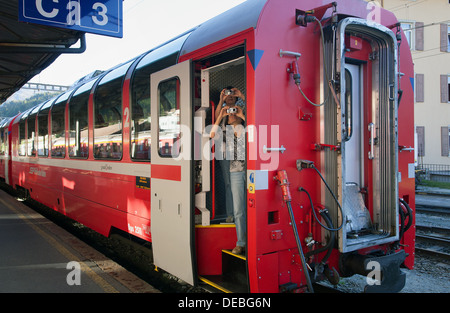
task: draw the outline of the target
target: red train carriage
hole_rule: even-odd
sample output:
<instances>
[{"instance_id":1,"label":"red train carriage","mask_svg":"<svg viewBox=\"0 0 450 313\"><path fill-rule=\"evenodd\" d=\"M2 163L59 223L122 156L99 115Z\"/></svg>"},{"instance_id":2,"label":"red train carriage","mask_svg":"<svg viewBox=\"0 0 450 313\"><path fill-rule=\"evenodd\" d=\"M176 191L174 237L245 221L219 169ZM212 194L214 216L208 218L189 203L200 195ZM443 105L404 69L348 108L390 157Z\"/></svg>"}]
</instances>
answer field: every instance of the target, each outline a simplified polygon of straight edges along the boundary
<instances>
[{"instance_id":1,"label":"red train carriage","mask_svg":"<svg viewBox=\"0 0 450 313\"><path fill-rule=\"evenodd\" d=\"M78 85L69 91L22 114L2 125L2 175L6 182L33 198L107 236L117 229L152 242L155 265L194 285L201 280L227 291L273 292L313 290L312 282L325 279L337 284L340 276L360 274L382 279L368 285L365 291L399 291L406 282L399 266L414 267L414 154L400 148L413 146L413 66L408 45L393 14L364 1L342 1L250 0L156 48ZM230 251L237 242L234 223L226 223L226 190L217 152L209 135L221 90L230 84L245 94L246 255L233 255Z\"/></svg>"}]
</instances>

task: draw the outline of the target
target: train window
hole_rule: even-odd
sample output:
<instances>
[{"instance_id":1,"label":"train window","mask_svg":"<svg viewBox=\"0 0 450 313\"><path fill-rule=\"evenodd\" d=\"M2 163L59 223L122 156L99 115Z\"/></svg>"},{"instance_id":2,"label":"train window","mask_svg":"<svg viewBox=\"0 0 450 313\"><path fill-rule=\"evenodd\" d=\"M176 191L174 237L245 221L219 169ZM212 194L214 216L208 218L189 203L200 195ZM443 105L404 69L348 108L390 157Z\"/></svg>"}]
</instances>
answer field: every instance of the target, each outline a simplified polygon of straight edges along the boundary
<instances>
[{"instance_id":1,"label":"train window","mask_svg":"<svg viewBox=\"0 0 450 313\"><path fill-rule=\"evenodd\" d=\"M122 85L124 76L130 64L130 62L110 72L102 78L95 92L94 99L94 157L98 159L122 159Z\"/></svg>"},{"instance_id":2,"label":"train window","mask_svg":"<svg viewBox=\"0 0 450 313\"><path fill-rule=\"evenodd\" d=\"M132 159L136 161L147 161L151 159L151 111L150 106L151 102L150 97L150 78L151 74L176 64L177 60L178 54L184 42L190 33L188 33L171 42L156 49L144 56L137 66L132 78L131 87L131 131L130 133L131 137L130 154Z\"/></svg>"},{"instance_id":3,"label":"train window","mask_svg":"<svg viewBox=\"0 0 450 313\"><path fill-rule=\"evenodd\" d=\"M0 130L0 155L4 155L5 153L5 142L4 137L7 137L5 136L4 135L4 131L2 127Z\"/></svg>"},{"instance_id":4,"label":"train window","mask_svg":"<svg viewBox=\"0 0 450 313\"><path fill-rule=\"evenodd\" d=\"M131 94L132 94L131 103L131 152L131 158L135 160L151 160L151 124L150 117L151 119L150 106L150 76L153 71L151 67L147 66L136 70L133 78Z\"/></svg>"},{"instance_id":5,"label":"train window","mask_svg":"<svg viewBox=\"0 0 450 313\"><path fill-rule=\"evenodd\" d=\"M346 68L345 73L345 80L346 80L345 84L346 88L345 93L345 128L344 141L347 141L351 139L353 129L352 120L353 103L352 90L352 77L349 71Z\"/></svg>"},{"instance_id":6,"label":"train window","mask_svg":"<svg viewBox=\"0 0 450 313\"><path fill-rule=\"evenodd\" d=\"M37 136L38 141L37 145L39 146L37 148L38 152L38 156L48 156L49 145L48 124L48 118L49 108L40 111L38 117L38 138Z\"/></svg>"},{"instance_id":7,"label":"train window","mask_svg":"<svg viewBox=\"0 0 450 313\"><path fill-rule=\"evenodd\" d=\"M158 100L159 102L159 112L158 121L159 129L158 133L159 149L159 155L162 157L178 157L180 152L180 144L179 142L181 129L180 122L179 90L180 83L179 78L174 78L160 83L158 90L159 94Z\"/></svg>"},{"instance_id":8,"label":"train window","mask_svg":"<svg viewBox=\"0 0 450 313\"><path fill-rule=\"evenodd\" d=\"M18 155L21 156L25 156L26 154L26 145L27 141L26 136L26 121L24 120L19 123L19 144Z\"/></svg>"},{"instance_id":9,"label":"train window","mask_svg":"<svg viewBox=\"0 0 450 313\"><path fill-rule=\"evenodd\" d=\"M90 91L95 81L95 79L81 86L73 95L69 103L69 157L87 158L88 156L88 103Z\"/></svg>"},{"instance_id":10,"label":"train window","mask_svg":"<svg viewBox=\"0 0 450 313\"><path fill-rule=\"evenodd\" d=\"M60 96L53 105L51 109L51 156L54 158L65 158L65 148L66 144L65 139L65 109L67 101L71 93L71 91Z\"/></svg>"},{"instance_id":11,"label":"train window","mask_svg":"<svg viewBox=\"0 0 450 313\"><path fill-rule=\"evenodd\" d=\"M36 155L35 138L35 127L36 115L33 115L28 117L27 122L27 137L28 141L27 150L27 155L30 156L34 156Z\"/></svg>"}]
</instances>

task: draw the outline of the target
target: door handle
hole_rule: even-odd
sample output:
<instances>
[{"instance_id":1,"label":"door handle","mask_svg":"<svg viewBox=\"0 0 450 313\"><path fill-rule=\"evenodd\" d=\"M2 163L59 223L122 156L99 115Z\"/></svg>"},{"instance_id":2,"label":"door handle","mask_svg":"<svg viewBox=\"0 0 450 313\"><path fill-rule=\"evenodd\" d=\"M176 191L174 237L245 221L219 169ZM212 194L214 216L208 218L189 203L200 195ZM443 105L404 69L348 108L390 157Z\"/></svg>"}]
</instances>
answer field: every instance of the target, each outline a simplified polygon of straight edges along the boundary
<instances>
[{"instance_id":1,"label":"door handle","mask_svg":"<svg viewBox=\"0 0 450 313\"><path fill-rule=\"evenodd\" d=\"M374 150L375 132L375 128L373 123L369 123L368 125L368 129L370 134L369 142L370 146L370 149L368 153L368 157L370 160L374 159Z\"/></svg>"}]
</instances>

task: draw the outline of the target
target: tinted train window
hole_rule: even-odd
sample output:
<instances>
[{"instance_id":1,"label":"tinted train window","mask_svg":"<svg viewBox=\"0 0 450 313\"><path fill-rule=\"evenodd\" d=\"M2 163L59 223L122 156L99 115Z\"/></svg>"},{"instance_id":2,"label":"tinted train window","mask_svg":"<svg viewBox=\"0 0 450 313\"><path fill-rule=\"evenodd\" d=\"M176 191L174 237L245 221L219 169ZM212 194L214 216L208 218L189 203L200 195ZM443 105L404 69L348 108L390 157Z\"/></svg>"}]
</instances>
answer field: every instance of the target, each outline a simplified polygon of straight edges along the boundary
<instances>
[{"instance_id":1,"label":"tinted train window","mask_svg":"<svg viewBox=\"0 0 450 313\"><path fill-rule=\"evenodd\" d=\"M66 144L65 137L65 110L67 101L71 93L71 91L65 93L58 98L53 105L51 109L51 156L57 158L65 158L65 148Z\"/></svg>"},{"instance_id":2,"label":"tinted train window","mask_svg":"<svg viewBox=\"0 0 450 313\"><path fill-rule=\"evenodd\" d=\"M134 75L131 90L131 126L131 158L137 160L151 160L151 123L150 119L151 115L150 111L150 76L153 71L152 66L147 66L136 70Z\"/></svg>"},{"instance_id":3,"label":"tinted train window","mask_svg":"<svg viewBox=\"0 0 450 313\"><path fill-rule=\"evenodd\" d=\"M81 86L73 95L69 103L69 157L75 157L88 158L88 102L91 89L95 81L95 79Z\"/></svg>"},{"instance_id":4,"label":"tinted train window","mask_svg":"<svg viewBox=\"0 0 450 313\"><path fill-rule=\"evenodd\" d=\"M38 117L38 142L37 144L38 156L48 156L49 145L48 128L48 118L49 108L40 111Z\"/></svg>"},{"instance_id":5,"label":"tinted train window","mask_svg":"<svg viewBox=\"0 0 450 313\"><path fill-rule=\"evenodd\" d=\"M180 82L178 78L174 78L161 83L160 84L158 89L159 95L158 99L159 103L159 113L158 120L159 130L158 134L159 148L159 155L163 157L178 157L180 152L180 141L179 143L181 129L180 124L179 88Z\"/></svg>"},{"instance_id":6,"label":"tinted train window","mask_svg":"<svg viewBox=\"0 0 450 313\"><path fill-rule=\"evenodd\" d=\"M4 155L5 153L5 149L6 143L5 143L7 136L7 132L2 129L1 127L0 132L0 155Z\"/></svg>"},{"instance_id":7,"label":"tinted train window","mask_svg":"<svg viewBox=\"0 0 450 313\"><path fill-rule=\"evenodd\" d=\"M26 135L26 121L21 121L19 125L19 148L18 152L19 156L25 156L26 154L26 142L27 144Z\"/></svg>"},{"instance_id":8,"label":"tinted train window","mask_svg":"<svg viewBox=\"0 0 450 313\"><path fill-rule=\"evenodd\" d=\"M35 127L36 115L34 115L27 118L27 136L28 140L27 151L27 155L30 156L34 156L36 155L35 138Z\"/></svg>"},{"instance_id":9,"label":"tinted train window","mask_svg":"<svg viewBox=\"0 0 450 313\"><path fill-rule=\"evenodd\" d=\"M137 66L134 73L131 84L131 126L131 141L130 150L131 158L136 161L147 161L151 159L151 124L150 120L151 116L150 85L150 78L151 74L176 64L178 53L189 34L187 34L163 46L150 52L144 56Z\"/></svg>"},{"instance_id":10,"label":"tinted train window","mask_svg":"<svg viewBox=\"0 0 450 313\"><path fill-rule=\"evenodd\" d=\"M130 62L112 71L103 77L95 91L94 100L94 157L101 159L121 159L122 155L122 85L124 76L130 64Z\"/></svg>"}]
</instances>

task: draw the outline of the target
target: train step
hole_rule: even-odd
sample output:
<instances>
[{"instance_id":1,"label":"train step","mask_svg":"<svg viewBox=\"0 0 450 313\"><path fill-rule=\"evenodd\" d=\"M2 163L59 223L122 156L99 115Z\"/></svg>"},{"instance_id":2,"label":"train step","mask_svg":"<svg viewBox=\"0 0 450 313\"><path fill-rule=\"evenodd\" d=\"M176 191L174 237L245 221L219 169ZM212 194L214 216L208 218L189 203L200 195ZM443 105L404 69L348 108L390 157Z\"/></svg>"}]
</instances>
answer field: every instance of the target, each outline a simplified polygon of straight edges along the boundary
<instances>
[{"instance_id":1,"label":"train step","mask_svg":"<svg viewBox=\"0 0 450 313\"><path fill-rule=\"evenodd\" d=\"M249 292L248 280L248 276L246 262L246 257L242 255L233 254L230 250L222 250L222 275L210 275L199 277L201 281L223 292L228 293L244 293Z\"/></svg>"}]
</instances>

